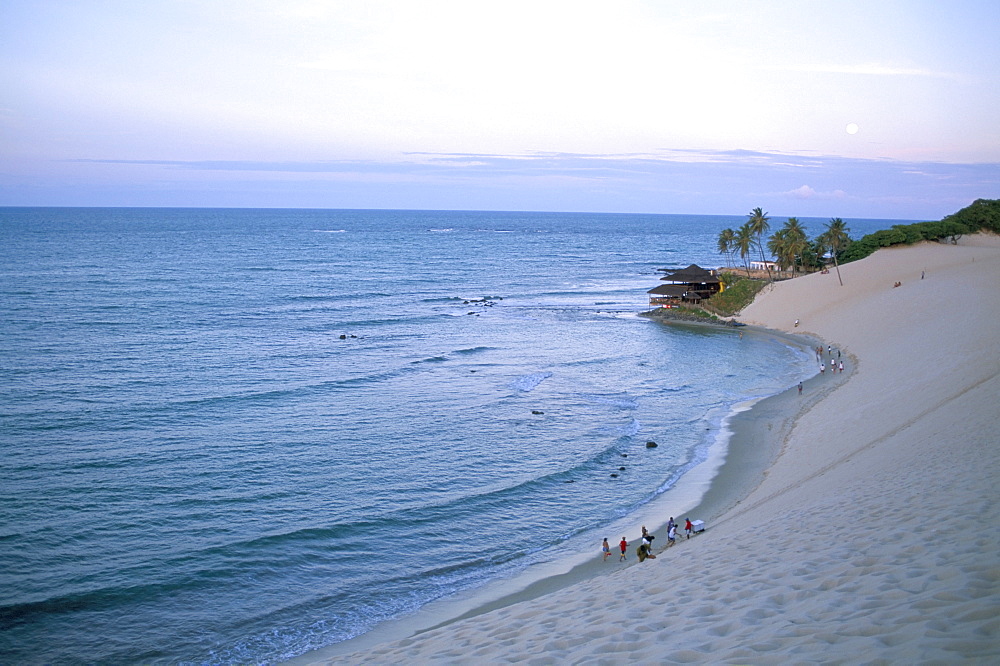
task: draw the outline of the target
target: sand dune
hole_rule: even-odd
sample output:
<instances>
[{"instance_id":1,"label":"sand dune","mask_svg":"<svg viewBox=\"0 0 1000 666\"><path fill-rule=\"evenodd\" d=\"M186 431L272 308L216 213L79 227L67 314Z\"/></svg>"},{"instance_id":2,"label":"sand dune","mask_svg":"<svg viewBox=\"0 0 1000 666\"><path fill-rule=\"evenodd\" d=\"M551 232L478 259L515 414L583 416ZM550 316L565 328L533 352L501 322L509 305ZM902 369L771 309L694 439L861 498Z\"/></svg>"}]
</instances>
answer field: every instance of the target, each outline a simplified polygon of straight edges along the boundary
<instances>
[{"instance_id":1,"label":"sand dune","mask_svg":"<svg viewBox=\"0 0 1000 666\"><path fill-rule=\"evenodd\" d=\"M743 322L818 337L840 350L853 375L803 412L790 400L789 415L799 412L784 438L782 452L758 486L744 500L710 523L710 529L649 561L370 650L336 658L339 663L415 663L781 663L996 663L1000 658L1000 446L1000 238L982 235L964 238L958 246L935 244L889 249L842 267L843 288L833 271L777 284L740 315ZM740 427L756 433L765 417L751 409ZM806 392L822 391L829 376L810 380Z\"/></svg>"}]
</instances>

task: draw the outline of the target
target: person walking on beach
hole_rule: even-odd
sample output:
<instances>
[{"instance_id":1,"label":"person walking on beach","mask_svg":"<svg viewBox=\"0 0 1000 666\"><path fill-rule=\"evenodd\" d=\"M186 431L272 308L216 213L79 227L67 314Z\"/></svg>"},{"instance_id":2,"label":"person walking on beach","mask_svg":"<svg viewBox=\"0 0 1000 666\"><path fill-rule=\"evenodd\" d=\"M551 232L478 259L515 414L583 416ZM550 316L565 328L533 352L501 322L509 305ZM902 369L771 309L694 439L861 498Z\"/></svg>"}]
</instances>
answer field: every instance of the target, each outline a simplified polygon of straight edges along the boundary
<instances>
[{"instance_id":1,"label":"person walking on beach","mask_svg":"<svg viewBox=\"0 0 1000 666\"><path fill-rule=\"evenodd\" d=\"M667 522L667 527L668 533L671 528L675 526L674 518L670 517L668 523Z\"/></svg>"},{"instance_id":2,"label":"person walking on beach","mask_svg":"<svg viewBox=\"0 0 1000 666\"><path fill-rule=\"evenodd\" d=\"M668 547L675 545L676 535L676 523L669 528L667 536L668 536Z\"/></svg>"},{"instance_id":3,"label":"person walking on beach","mask_svg":"<svg viewBox=\"0 0 1000 666\"><path fill-rule=\"evenodd\" d=\"M693 529L693 525L689 518L686 518L686 523L685 528L686 534L686 538L690 538Z\"/></svg>"},{"instance_id":4,"label":"person walking on beach","mask_svg":"<svg viewBox=\"0 0 1000 666\"><path fill-rule=\"evenodd\" d=\"M656 537L649 533L646 527L643 524L642 528L642 542L646 545L651 547L653 539Z\"/></svg>"},{"instance_id":5,"label":"person walking on beach","mask_svg":"<svg viewBox=\"0 0 1000 666\"><path fill-rule=\"evenodd\" d=\"M801 395L803 391L803 385L801 381L798 384L798 394Z\"/></svg>"},{"instance_id":6,"label":"person walking on beach","mask_svg":"<svg viewBox=\"0 0 1000 666\"><path fill-rule=\"evenodd\" d=\"M620 549L621 553L619 561L625 561L627 558L627 554L626 556L628 544L624 536L623 537L619 544Z\"/></svg>"},{"instance_id":7,"label":"person walking on beach","mask_svg":"<svg viewBox=\"0 0 1000 666\"><path fill-rule=\"evenodd\" d=\"M844 365L842 361L840 361L839 366L839 372L842 373L843 373L844 367Z\"/></svg>"},{"instance_id":8,"label":"person walking on beach","mask_svg":"<svg viewBox=\"0 0 1000 666\"><path fill-rule=\"evenodd\" d=\"M602 543L603 561L606 561L610 554L610 546L607 538L604 538Z\"/></svg>"}]
</instances>

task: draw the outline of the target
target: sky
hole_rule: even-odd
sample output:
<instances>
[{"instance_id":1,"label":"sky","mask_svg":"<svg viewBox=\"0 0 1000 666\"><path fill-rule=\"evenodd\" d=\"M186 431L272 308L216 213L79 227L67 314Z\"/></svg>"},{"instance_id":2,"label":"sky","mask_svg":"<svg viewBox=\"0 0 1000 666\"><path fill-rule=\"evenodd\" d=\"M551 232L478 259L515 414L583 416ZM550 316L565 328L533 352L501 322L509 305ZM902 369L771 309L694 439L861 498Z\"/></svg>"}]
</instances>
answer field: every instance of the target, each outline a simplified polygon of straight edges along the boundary
<instances>
[{"instance_id":1,"label":"sky","mask_svg":"<svg viewBox=\"0 0 1000 666\"><path fill-rule=\"evenodd\" d=\"M0 206L153 206L574 211L743 215L758 206L773 215L936 220L980 198L1000 198L1000 4L995 0L747 0L573 1L300 0L0 0Z\"/></svg>"}]
</instances>

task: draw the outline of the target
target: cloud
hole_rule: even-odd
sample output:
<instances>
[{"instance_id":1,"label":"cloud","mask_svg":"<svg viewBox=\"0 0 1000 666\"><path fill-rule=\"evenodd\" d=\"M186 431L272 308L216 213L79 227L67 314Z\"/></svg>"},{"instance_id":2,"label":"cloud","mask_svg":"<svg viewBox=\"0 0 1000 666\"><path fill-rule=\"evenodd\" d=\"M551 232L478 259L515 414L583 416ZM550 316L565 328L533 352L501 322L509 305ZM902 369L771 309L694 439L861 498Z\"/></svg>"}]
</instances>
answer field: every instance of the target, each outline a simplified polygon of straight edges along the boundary
<instances>
[{"instance_id":1,"label":"cloud","mask_svg":"<svg viewBox=\"0 0 1000 666\"><path fill-rule=\"evenodd\" d=\"M86 159L64 161L74 184L82 180L113 194L86 200L87 205L181 205L265 207L395 208L633 212L680 212L728 214L761 206L778 215L937 219L979 198L1000 198L1000 163L957 164L736 149L732 150L668 150L613 154L557 152L503 153L456 152L448 153L416 152L396 154L392 159L342 159L287 161L243 160ZM27 192L40 191L38 178L0 177L0 205L44 205L45 199L28 197ZM71 185L66 186L58 205L79 205Z\"/></svg>"},{"instance_id":2,"label":"cloud","mask_svg":"<svg viewBox=\"0 0 1000 666\"><path fill-rule=\"evenodd\" d=\"M797 199L843 199L847 198L847 193L840 189L824 192L818 191L808 185L803 185L787 192L780 193L786 196Z\"/></svg>"}]
</instances>

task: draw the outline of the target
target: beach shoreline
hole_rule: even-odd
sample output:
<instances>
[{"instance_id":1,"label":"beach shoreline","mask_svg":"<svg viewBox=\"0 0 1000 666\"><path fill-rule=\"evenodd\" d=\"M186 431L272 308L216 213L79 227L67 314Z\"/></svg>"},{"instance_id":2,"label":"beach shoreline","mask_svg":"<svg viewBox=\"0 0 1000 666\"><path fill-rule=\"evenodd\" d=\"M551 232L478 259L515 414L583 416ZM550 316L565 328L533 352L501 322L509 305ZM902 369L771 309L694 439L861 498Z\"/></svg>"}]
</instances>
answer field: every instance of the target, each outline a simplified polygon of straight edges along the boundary
<instances>
[{"instance_id":1,"label":"beach shoreline","mask_svg":"<svg viewBox=\"0 0 1000 666\"><path fill-rule=\"evenodd\" d=\"M683 534L683 516L704 520L709 529L720 516L737 505L763 478L768 467L780 452L781 442L769 437L771 420L778 415L784 429L796 414L850 377L849 369L842 375L824 378L819 374L803 379L804 393L799 396L795 383L775 394L733 405L720 427L729 431L729 436L711 443L708 458L688 470L673 487L632 515L618 521L606 531L611 535L619 531L638 532L640 523L646 524L656 536L653 552L658 556L666 552L668 513L679 522L678 545L686 541ZM335 663L343 656L370 649L388 642L406 640L491 611L546 596L593 578L607 575L639 564L635 555L636 542L630 542L627 562L618 564L618 536L610 537L613 552L607 564L591 551L566 557L569 564L551 563L541 571L531 570L512 579L506 578L429 604L412 615L394 619L357 637L307 653L286 662L292 665ZM772 339L776 343L810 351L822 342L810 334L781 332L757 326L735 327L723 326L729 330ZM652 325L724 328L721 324L701 321L649 318Z\"/></svg>"},{"instance_id":2,"label":"beach shoreline","mask_svg":"<svg viewBox=\"0 0 1000 666\"><path fill-rule=\"evenodd\" d=\"M515 661L542 652L554 660L583 661L600 658L668 661L659 647L676 631L685 634L685 654L673 653L680 660L775 658L779 655L829 659L832 645L844 659L890 655L894 658L975 658L997 654L997 576L987 548L997 545L995 501L983 503L998 456L986 447L1000 436L996 418L987 408L999 393L998 364L990 352L996 337L988 320L1000 312L1000 301L990 288L1000 275L1000 241L993 235L965 238L958 247L930 243L881 251L867 259L841 267L847 288L837 288L836 275L809 276L781 284L745 310L741 319L759 327L754 334L805 336L848 352L850 375L818 376L806 381L802 397L794 388L764 399L731 419L729 453L692 516L706 520L709 530L648 563L581 580L551 579L396 642L376 646L362 656L387 661L403 656L453 664L483 658ZM959 576L939 577L942 559L925 547L921 524L971 507L994 528L991 532L959 531L974 519L953 517L947 528ZM947 477L948 471L962 470L969 481L960 489L942 479L900 477L902 471ZM961 433L946 457L938 454L942 433ZM942 348L969 354L942 364L931 362ZM927 609L956 612L960 620L926 620ZM953 298L965 284L980 313ZM335 661L342 658L320 650L310 661ZM899 580L901 562L909 569L912 586ZM925 315L928 302L936 306L937 321ZM879 521L865 521L856 516L878 514ZM880 523L887 514L896 517L890 526ZM350 663L363 655L343 656ZM963 326L948 328L958 318Z\"/></svg>"}]
</instances>

